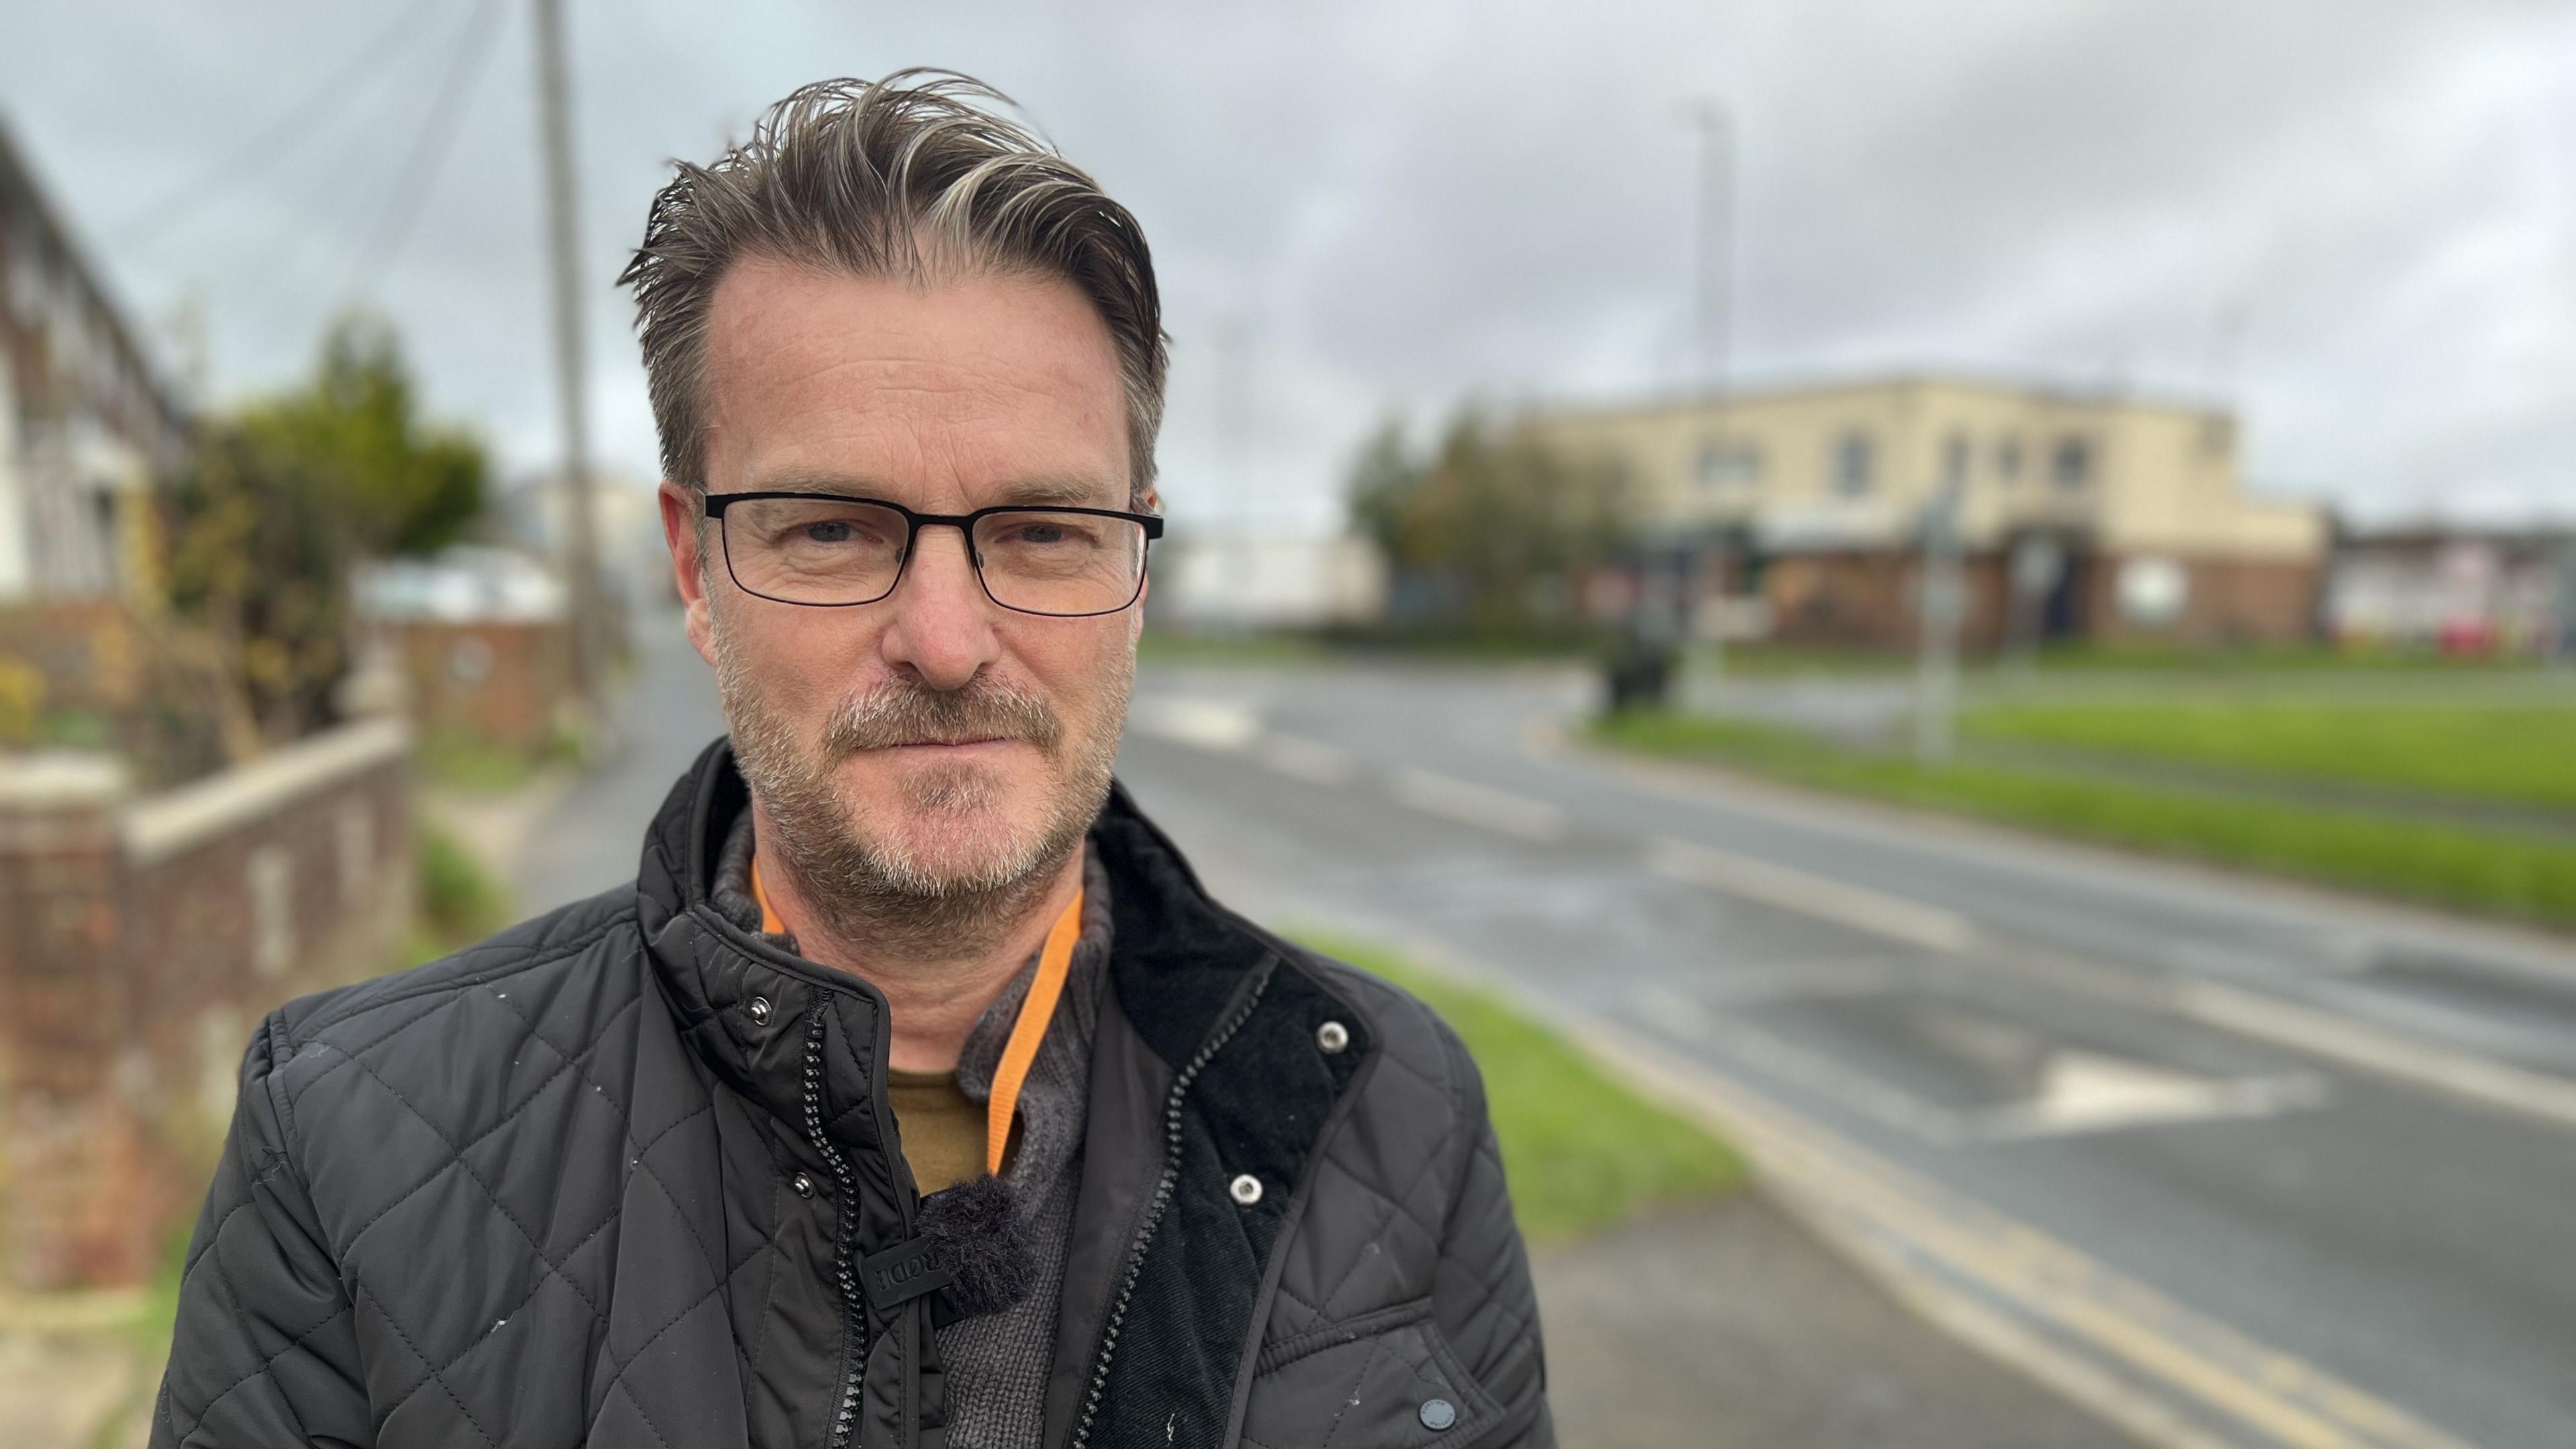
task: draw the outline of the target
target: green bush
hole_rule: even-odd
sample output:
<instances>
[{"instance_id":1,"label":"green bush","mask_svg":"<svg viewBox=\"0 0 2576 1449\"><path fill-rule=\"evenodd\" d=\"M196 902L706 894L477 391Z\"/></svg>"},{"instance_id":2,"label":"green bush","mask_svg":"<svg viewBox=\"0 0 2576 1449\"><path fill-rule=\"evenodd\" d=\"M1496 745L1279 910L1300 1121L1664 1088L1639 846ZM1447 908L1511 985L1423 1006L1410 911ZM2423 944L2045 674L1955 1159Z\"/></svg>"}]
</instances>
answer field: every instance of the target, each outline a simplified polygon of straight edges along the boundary
<instances>
[{"instance_id":1,"label":"green bush","mask_svg":"<svg viewBox=\"0 0 2576 1449\"><path fill-rule=\"evenodd\" d=\"M511 905L507 892L492 878L470 851L445 831L424 825L416 835L418 941L412 947L415 957L437 956L487 937L509 923Z\"/></svg>"}]
</instances>

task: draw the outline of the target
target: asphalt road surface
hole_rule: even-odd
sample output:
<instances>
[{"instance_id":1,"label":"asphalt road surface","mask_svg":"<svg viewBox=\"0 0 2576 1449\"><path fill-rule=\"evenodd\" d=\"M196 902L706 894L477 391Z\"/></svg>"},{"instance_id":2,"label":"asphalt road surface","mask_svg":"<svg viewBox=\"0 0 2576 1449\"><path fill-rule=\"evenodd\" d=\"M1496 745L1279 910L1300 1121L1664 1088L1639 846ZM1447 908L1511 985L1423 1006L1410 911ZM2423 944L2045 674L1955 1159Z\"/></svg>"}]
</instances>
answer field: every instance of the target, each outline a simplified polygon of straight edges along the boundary
<instances>
[{"instance_id":1,"label":"asphalt road surface","mask_svg":"<svg viewBox=\"0 0 2576 1449\"><path fill-rule=\"evenodd\" d=\"M1732 1132L1815 1224L1918 1310L2156 1444L2554 1448L2576 1445L2576 951L2561 942L2300 890L1882 812L1593 755L1565 739L1591 698L1587 679L1568 673L1378 667L1146 668L1120 774L1221 896L1274 925L1368 934L1500 984ZM629 877L644 819L720 721L704 666L668 646L649 653L624 710L625 751L566 800L516 883L531 909Z\"/></svg>"}]
</instances>

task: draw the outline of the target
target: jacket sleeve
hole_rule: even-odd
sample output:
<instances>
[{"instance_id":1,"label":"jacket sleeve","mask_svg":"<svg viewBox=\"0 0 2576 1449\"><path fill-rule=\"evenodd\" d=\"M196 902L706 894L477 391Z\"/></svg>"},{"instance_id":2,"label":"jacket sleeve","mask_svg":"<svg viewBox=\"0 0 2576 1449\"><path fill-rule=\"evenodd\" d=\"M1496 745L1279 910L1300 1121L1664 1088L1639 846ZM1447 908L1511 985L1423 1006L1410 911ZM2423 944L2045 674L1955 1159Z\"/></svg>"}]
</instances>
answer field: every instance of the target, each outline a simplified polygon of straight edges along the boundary
<instances>
[{"instance_id":1,"label":"jacket sleeve","mask_svg":"<svg viewBox=\"0 0 2576 1449\"><path fill-rule=\"evenodd\" d=\"M1502 1407L1502 1419L1477 1442L1477 1449L1552 1449L1556 1442L1546 1398L1545 1368L1537 1301L1524 1244L1517 1227L1479 1072L1465 1048L1443 1028L1462 1087L1461 1132L1472 1144L1446 1226L1434 1284L1434 1313L1444 1338L1475 1380Z\"/></svg>"},{"instance_id":2,"label":"jacket sleeve","mask_svg":"<svg viewBox=\"0 0 2576 1449\"><path fill-rule=\"evenodd\" d=\"M170 1359L154 1412L152 1449L244 1449L285 1444L359 1447L373 1442L373 1428L358 1349L353 1307L290 1149L291 1106L273 1071L286 1048L283 1024L272 1015L249 1044L231 1130L186 1256Z\"/></svg>"}]
</instances>

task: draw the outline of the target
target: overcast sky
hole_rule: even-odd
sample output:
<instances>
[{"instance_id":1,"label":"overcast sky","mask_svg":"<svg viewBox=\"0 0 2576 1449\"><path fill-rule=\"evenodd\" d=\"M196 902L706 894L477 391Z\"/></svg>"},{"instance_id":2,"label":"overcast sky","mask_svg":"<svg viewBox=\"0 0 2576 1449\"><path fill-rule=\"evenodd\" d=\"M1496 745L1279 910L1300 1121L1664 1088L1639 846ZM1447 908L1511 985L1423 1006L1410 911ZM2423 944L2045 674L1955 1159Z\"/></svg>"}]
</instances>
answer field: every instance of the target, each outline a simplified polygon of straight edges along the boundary
<instances>
[{"instance_id":1,"label":"overcast sky","mask_svg":"<svg viewBox=\"0 0 2576 1449\"><path fill-rule=\"evenodd\" d=\"M1361 434L1390 411L1426 420L1462 399L1615 398L1676 387L1690 370L1691 96L1721 97L1742 137L1736 375L1777 380L1935 367L2234 400L2246 418L2247 475L2261 491L2327 498L2364 517L2576 517L2576 6L2367 0L2077 3L1524 3L1010 4L571 1L595 439L608 465L639 480L653 474L653 433L623 297L610 284L672 155L704 159L796 83L926 63L969 71L1000 87L1139 215L1157 254L1176 357L1163 455L1169 504L1182 518L1310 530L1337 516L1340 472ZM276 385L307 365L325 318L358 295L398 321L436 410L484 429L513 469L541 466L556 447L542 281L527 0L7 0L0 113L130 309L159 335L187 297L202 301L218 398ZM245 157L244 148L318 94L294 138ZM451 82L464 90L451 137L426 126Z\"/></svg>"}]
</instances>

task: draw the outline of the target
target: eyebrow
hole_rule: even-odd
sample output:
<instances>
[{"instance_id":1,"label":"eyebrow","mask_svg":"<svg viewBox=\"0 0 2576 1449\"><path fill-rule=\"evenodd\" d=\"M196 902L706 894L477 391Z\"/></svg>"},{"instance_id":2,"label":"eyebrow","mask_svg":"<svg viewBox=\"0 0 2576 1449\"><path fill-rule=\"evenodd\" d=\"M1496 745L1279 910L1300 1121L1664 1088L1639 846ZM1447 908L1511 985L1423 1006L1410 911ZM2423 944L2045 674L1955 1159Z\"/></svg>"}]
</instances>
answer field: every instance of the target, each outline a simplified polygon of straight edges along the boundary
<instances>
[{"instance_id":1,"label":"eyebrow","mask_svg":"<svg viewBox=\"0 0 2576 1449\"><path fill-rule=\"evenodd\" d=\"M1087 480L1076 478L1047 478L1016 481L998 489L995 506L1020 505L1101 506L1104 498L1115 504L1123 504L1125 499L1122 491L1103 480Z\"/></svg>"},{"instance_id":2,"label":"eyebrow","mask_svg":"<svg viewBox=\"0 0 2576 1449\"><path fill-rule=\"evenodd\" d=\"M989 506L1124 507L1127 501L1125 490L1108 480L1058 476L1016 480L996 486ZM855 475L794 470L748 480L745 491L815 492L902 502L884 481Z\"/></svg>"}]
</instances>

